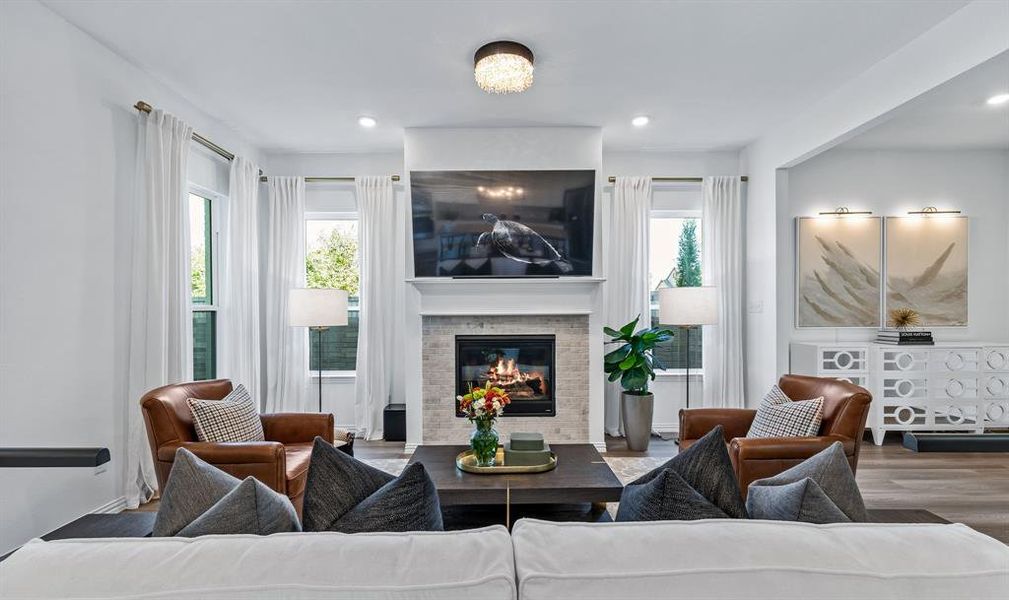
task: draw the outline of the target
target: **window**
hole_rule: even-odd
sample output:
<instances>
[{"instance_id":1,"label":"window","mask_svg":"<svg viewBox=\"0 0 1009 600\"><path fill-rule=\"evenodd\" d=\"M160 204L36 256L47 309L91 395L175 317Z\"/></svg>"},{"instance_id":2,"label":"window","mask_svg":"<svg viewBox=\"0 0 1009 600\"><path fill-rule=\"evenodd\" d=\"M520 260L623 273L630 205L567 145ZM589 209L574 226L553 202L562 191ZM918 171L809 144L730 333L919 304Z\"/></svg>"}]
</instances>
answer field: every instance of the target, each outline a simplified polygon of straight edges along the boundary
<instances>
[{"instance_id":1,"label":"window","mask_svg":"<svg viewBox=\"0 0 1009 600\"><path fill-rule=\"evenodd\" d=\"M358 221L355 213L328 213L324 215L310 215L306 223L306 264L307 288L333 288L347 290L349 297L348 326L330 327L322 333L321 363L323 371L352 372L356 370L357 347L359 323L359 288L360 276L358 260ZM320 352L317 338L313 334L309 346L310 370L319 370Z\"/></svg>"},{"instance_id":2,"label":"window","mask_svg":"<svg viewBox=\"0 0 1009 600\"><path fill-rule=\"evenodd\" d=\"M679 211L653 211L650 223L649 287L652 325L658 325L658 289L666 287L693 287L701 285L701 261L700 248L701 240L700 217L693 212ZM674 327L675 335L672 339L657 346L655 355L667 369L686 369L689 353L689 365L692 369L701 367L702 330L696 327L690 334L690 348L686 348L686 338L682 330Z\"/></svg>"},{"instance_id":3,"label":"window","mask_svg":"<svg viewBox=\"0 0 1009 600\"><path fill-rule=\"evenodd\" d=\"M193 339L193 373L196 380L211 379L216 377L216 364L217 342L216 338L217 310L215 282L216 222L213 216L214 210L214 203L209 194L191 190L189 194L191 285L192 301Z\"/></svg>"}]
</instances>

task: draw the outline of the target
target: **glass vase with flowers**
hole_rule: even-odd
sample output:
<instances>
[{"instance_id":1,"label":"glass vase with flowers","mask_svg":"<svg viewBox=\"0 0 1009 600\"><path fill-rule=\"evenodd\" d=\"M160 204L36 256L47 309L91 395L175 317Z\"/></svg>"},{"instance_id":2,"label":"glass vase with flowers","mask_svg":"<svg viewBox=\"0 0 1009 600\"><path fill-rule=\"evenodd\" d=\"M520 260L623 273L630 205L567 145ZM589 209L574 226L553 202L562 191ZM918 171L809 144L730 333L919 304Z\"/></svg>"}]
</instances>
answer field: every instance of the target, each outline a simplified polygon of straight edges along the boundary
<instances>
[{"instance_id":1,"label":"glass vase with flowers","mask_svg":"<svg viewBox=\"0 0 1009 600\"><path fill-rule=\"evenodd\" d=\"M506 391L499 387L493 386L489 380L484 387L471 388L469 393L457 397L459 409L475 426L470 438L470 445L478 467L489 467L494 466L499 442L498 432L494 428L494 423L502 414L505 407L511 403L510 397Z\"/></svg>"}]
</instances>

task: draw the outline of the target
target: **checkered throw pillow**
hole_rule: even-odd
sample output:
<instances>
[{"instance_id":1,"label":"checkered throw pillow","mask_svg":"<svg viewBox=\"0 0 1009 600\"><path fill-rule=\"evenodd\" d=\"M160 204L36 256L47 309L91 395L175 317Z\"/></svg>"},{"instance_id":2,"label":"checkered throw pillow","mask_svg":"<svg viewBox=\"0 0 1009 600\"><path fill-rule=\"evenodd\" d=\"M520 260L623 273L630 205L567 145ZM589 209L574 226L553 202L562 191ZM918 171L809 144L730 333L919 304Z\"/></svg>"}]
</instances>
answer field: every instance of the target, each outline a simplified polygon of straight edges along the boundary
<instances>
[{"instance_id":1,"label":"checkered throw pillow","mask_svg":"<svg viewBox=\"0 0 1009 600\"><path fill-rule=\"evenodd\" d=\"M247 389L240 384L222 400L188 399L188 403L194 419L198 440L208 442L232 442L263 441L265 437L257 407Z\"/></svg>"},{"instance_id":2,"label":"checkered throw pillow","mask_svg":"<svg viewBox=\"0 0 1009 600\"><path fill-rule=\"evenodd\" d=\"M823 404L823 396L811 400L793 401L775 384L759 405L756 415L746 437L751 438L786 437L797 437L814 436L818 434L822 418Z\"/></svg>"}]
</instances>

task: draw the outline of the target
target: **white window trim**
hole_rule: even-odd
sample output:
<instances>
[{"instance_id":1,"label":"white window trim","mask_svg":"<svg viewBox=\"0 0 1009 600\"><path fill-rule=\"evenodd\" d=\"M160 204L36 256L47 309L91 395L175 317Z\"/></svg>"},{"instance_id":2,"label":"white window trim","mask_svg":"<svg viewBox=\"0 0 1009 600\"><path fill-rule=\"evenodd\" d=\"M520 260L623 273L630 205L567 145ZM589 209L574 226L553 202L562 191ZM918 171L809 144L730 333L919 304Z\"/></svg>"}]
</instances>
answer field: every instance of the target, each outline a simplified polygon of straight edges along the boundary
<instances>
[{"instance_id":1,"label":"white window trim","mask_svg":"<svg viewBox=\"0 0 1009 600\"><path fill-rule=\"evenodd\" d=\"M702 210L682 209L652 209L650 212L650 218L687 218L702 219Z\"/></svg>"},{"instance_id":2,"label":"white window trim","mask_svg":"<svg viewBox=\"0 0 1009 600\"><path fill-rule=\"evenodd\" d=\"M702 211L694 209L651 209L649 219L662 218L692 218L700 220L702 217ZM686 369L673 368L675 369L656 369L655 373L657 379L664 380L677 379L686 380ZM704 372L702 368L690 369L690 380L703 379ZM649 304L649 309L657 308L657 305ZM703 254L702 256L702 267L703 265Z\"/></svg>"},{"instance_id":3,"label":"white window trim","mask_svg":"<svg viewBox=\"0 0 1009 600\"><path fill-rule=\"evenodd\" d=\"M669 379L673 379L686 380L686 369L666 369L664 370L656 370L656 377L658 380ZM703 379L704 372L703 369L698 368L690 370L690 378L692 381L696 379L698 380Z\"/></svg>"},{"instance_id":4,"label":"white window trim","mask_svg":"<svg viewBox=\"0 0 1009 600\"><path fill-rule=\"evenodd\" d=\"M304 221L319 220L335 220L360 221L359 213L356 211L305 211L304 216ZM356 370L322 370L321 375L323 382L330 381L339 381L356 380ZM309 380L317 383L319 380L319 371L315 370L309 369ZM360 312L360 306L348 306L348 312ZM311 341L308 350L309 358L311 354Z\"/></svg>"},{"instance_id":5,"label":"white window trim","mask_svg":"<svg viewBox=\"0 0 1009 600\"><path fill-rule=\"evenodd\" d=\"M324 382L329 381L345 381L356 380L356 371L336 371L324 370L322 373L322 378ZM318 371L312 371L310 377L313 382L318 382L319 376Z\"/></svg>"}]
</instances>

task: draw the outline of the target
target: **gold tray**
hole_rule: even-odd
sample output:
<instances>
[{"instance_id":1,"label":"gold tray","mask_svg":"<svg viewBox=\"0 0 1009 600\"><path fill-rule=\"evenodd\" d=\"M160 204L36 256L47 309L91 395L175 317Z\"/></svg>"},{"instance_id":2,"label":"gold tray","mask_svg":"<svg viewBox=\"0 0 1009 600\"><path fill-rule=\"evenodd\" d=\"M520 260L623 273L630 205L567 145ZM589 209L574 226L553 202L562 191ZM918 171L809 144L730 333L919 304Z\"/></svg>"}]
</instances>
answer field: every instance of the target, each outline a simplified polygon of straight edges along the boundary
<instances>
[{"instance_id":1,"label":"gold tray","mask_svg":"<svg viewBox=\"0 0 1009 600\"><path fill-rule=\"evenodd\" d=\"M508 466L504 464L504 446L499 446L497 450L495 466L489 467L480 467L476 465L476 460L472 450L467 450L459 454L456 458L456 465L458 469L466 472L478 474L509 474L540 473L550 471L557 467L557 456L551 451L548 463L538 465Z\"/></svg>"}]
</instances>

